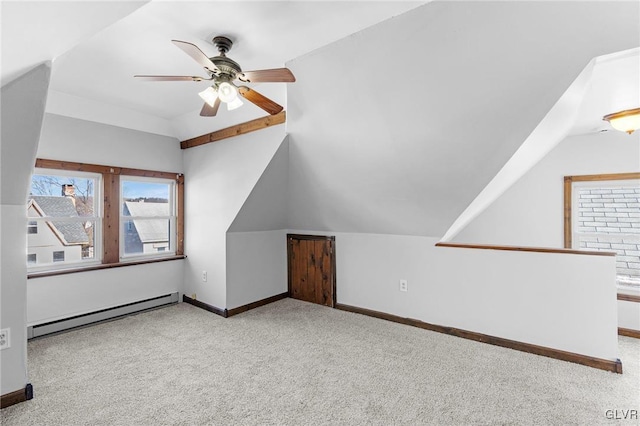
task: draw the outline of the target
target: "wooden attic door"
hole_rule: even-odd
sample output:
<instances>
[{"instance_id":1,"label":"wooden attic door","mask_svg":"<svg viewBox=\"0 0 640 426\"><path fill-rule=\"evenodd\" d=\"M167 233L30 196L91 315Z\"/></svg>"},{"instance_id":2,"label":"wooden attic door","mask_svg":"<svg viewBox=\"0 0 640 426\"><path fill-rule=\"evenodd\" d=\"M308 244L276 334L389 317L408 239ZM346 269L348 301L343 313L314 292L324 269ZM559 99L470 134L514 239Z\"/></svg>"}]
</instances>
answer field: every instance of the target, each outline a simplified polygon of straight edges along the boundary
<instances>
[{"instance_id":1,"label":"wooden attic door","mask_svg":"<svg viewBox=\"0 0 640 426\"><path fill-rule=\"evenodd\" d=\"M288 250L288 285L290 297L301 300L331 307L335 306L335 237L288 234L287 238Z\"/></svg>"}]
</instances>

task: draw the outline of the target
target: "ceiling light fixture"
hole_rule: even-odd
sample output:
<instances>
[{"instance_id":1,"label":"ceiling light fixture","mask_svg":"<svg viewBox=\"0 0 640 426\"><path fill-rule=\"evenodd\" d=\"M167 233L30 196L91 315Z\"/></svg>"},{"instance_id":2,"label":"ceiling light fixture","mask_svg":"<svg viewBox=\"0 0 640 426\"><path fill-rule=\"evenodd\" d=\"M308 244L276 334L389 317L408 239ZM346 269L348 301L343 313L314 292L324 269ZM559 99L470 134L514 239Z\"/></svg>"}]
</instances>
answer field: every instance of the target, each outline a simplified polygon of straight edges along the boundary
<instances>
[{"instance_id":1,"label":"ceiling light fixture","mask_svg":"<svg viewBox=\"0 0 640 426\"><path fill-rule=\"evenodd\" d=\"M218 95L221 101L227 103L233 102L238 96L238 92L237 88L233 85L227 82L222 82L218 88Z\"/></svg>"},{"instance_id":2,"label":"ceiling light fixture","mask_svg":"<svg viewBox=\"0 0 640 426\"><path fill-rule=\"evenodd\" d=\"M213 107L215 102L218 97L218 93L215 88L212 86L199 93L199 95L209 106Z\"/></svg>"},{"instance_id":3,"label":"ceiling light fixture","mask_svg":"<svg viewBox=\"0 0 640 426\"><path fill-rule=\"evenodd\" d=\"M640 108L636 108L634 109L625 110L603 116L603 120L608 121L614 129L625 132L631 134L636 130L640 129Z\"/></svg>"},{"instance_id":4,"label":"ceiling light fixture","mask_svg":"<svg viewBox=\"0 0 640 426\"><path fill-rule=\"evenodd\" d=\"M229 102L227 102L227 110L230 111L231 111L240 107L244 104L243 103L238 96L235 99Z\"/></svg>"}]
</instances>

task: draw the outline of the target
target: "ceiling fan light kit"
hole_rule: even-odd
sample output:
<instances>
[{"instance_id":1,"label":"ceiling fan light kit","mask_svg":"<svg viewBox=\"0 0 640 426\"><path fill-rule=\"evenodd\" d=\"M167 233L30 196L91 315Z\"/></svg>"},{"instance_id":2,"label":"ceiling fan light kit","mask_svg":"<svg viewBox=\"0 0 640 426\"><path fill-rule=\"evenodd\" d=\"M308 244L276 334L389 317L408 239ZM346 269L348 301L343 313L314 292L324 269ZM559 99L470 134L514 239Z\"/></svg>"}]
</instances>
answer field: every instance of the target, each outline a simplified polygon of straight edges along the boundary
<instances>
[{"instance_id":1,"label":"ceiling fan light kit","mask_svg":"<svg viewBox=\"0 0 640 426\"><path fill-rule=\"evenodd\" d=\"M199 96L208 104L212 106L214 105L217 98L218 98L218 94L214 87L212 86L199 93Z\"/></svg>"},{"instance_id":2,"label":"ceiling fan light kit","mask_svg":"<svg viewBox=\"0 0 640 426\"><path fill-rule=\"evenodd\" d=\"M603 121L608 121L614 129L625 132L631 134L636 130L640 129L640 108L625 110L609 114L603 117Z\"/></svg>"},{"instance_id":3,"label":"ceiling fan light kit","mask_svg":"<svg viewBox=\"0 0 640 426\"><path fill-rule=\"evenodd\" d=\"M222 82L218 88L218 96L222 102L228 103L234 101L238 95L238 91L236 87L227 82Z\"/></svg>"},{"instance_id":4,"label":"ceiling fan light kit","mask_svg":"<svg viewBox=\"0 0 640 426\"><path fill-rule=\"evenodd\" d=\"M227 110L230 111L231 111L240 107L244 104L243 103L240 99L240 98L236 96L232 101L227 102Z\"/></svg>"},{"instance_id":5,"label":"ceiling fan light kit","mask_svg":"<svg viewBox=\"0 0 640 426\"><path fill-rule=\"evenodd\" d=\"M245 83L272 82L295 82L295 78L289 69L283 68L249 71L243 72L239 64L225 55L231 48L233 43L228 37L218 36L212 39L220 55L210 58L195 45L186 41L172 40L174 44L190 56L203 67L209 76L208 78L195 76L171 76L137 75L133 77L154 81L213 81L212 85L203 91L199 92L199 96L204 100L205 104L200 112L200 116L216 116L220 102L226 103L228 111L236 109L243 105L240 96L253 103L272 115L279 113L283 107L252 89L246 86L235 86L234 81Z\"/></svg>"}]
</instances>

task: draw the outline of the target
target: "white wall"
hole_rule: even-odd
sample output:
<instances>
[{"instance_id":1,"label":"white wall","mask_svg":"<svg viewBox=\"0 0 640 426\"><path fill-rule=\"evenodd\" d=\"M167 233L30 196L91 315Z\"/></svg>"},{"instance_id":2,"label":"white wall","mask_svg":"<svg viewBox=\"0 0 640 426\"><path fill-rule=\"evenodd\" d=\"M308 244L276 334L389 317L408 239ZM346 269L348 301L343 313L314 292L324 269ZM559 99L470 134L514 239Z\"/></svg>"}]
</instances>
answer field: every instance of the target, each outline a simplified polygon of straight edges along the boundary
<instances>
[{"instance_id":1,"label":"white wall","mask_svg":"<svg viewBox=\"0 0 640 426\"><path fill-rule=\"evenodd\" d=\"M424 237L364 234L334 233L336 240L337 296L338 303L366 308L432 323L605 359L617 359L615 285L615 262L613 257L434 247L438 239ZM408 279L408 292L399 292L399 279Z\"/></svg>"},{"instance_id":2,"label":"white wall","mask_svg":"<svg viewBox=\"0 0 640 426\"><path fill-rule=\"evenodd\" d=\"M528 173L524 176L465 228L454 240L460 242L547 247L563 247L564 224L563 217L563 176L633 172L640 172L640 136L637 132L631 135L616 131L569 137L562 142ZM640 330L640 304L626 301L618 301L619 327Z\"/></svg>"},{"instance_id":3,"label":"white wall","mask_svg":"<svg viewBox=\"0 0 640 426\"><path fill-rule=\"evenodd\" d=\"M287 203L287 185L289 157L288 136L280 145L231 224L226 236L227 300L227 308L231 309L273 296L287 291L286 251Z\"/></svg>"},{"instance_id":4,"label":"white wall","mask_svg":"<svg viewBox=\"0 0 640 426\"><path fill-rule=\"evenodd\" d=\"M640 134L629 135L615 130L610 132L569 137L562 142L454 238L458 242L563 248L564 231L563 212L564 176L632 172L640 172Z\"/></svg>"},{"instance_id":5,"label":"white wall","mask_svg":"<svg viewBox=\"0 0 640 426\"><path fill-rule=\"evenodd\" d=\"M36 154L42 123L51 71L50 64L43 64L1 88L1 93L0 186L0 328L11 328L11 347L2 351L1 355L0 382L0 394L4 394L24 388L28 381L26 366L26 307L27 303L26 284L26 219L27 211L26 206L30 176Z\"/></svg>"},{"instance_id":6,"label":"white wall","mask_svg":"<svg viewBox=\"0 0 640 426\"><path fill-rule=\"evenodd\" d=\"M226 239L228 230L244 203L285 138L284 126L275 126L263 130L193 148L184 150L185 180L185 251L187 255L184 274L185 294L191 297L194 293L197 299L211 305L221 308L227 308L227 246ZM202 282L202 271L207 271L207 282Z\"/></svg>"},{"instance_id":7,"label":"white wall","mask_svg":"<svg viewBox=\"0 0 640 426\"><path fill-rule=\"evenodd\" d=\"M272 231L252 232L233 232L227 234L227 308L231 309L286 292L288 287L287 278L286 230L276 230Z\"/></svg>"},{"instance_id":8,"label":"white wall","mask_svg":"<svg viewBox=\"0 0 640 426\"><path fill-rule=\"evenodd\" d=\"M73 316L92 312L102 309L114 307L171 293L182 291L183 268L184 259L140 265L136 265L40 278L28 279L27 294L28 305L27 314L27 325L31 326Z\"/></svg>"},{"instance_id":9,"label":"white wall","mask_svg":"<svg viewBox=\"0 0 640 426\"><path fill-rule=\"evenodd\" d=\"M76 273L50 277L29 279L27 285L28 297L27 322L31 325L116 306L158 296L172 292L183 292L183 260ZM37 156L42 158L180 173L183 169L182 153L178 141L174 138L46 113Z\"/></svg>"},{"instance_id":10,"label":"white wall","mask_svg":"<svg viewBox=\"0 0 640 426\"><path fill-rule=\"evenodd\" d=\"M618 327L625 328L635 330L640 330L640 303L628 301L618 300Z\"/></svg>"},{"instance_id":11,"label":"white wall","mask_svg":"<svg viewBox=\"0 0 640 426\"><path fill-rule=\"evenodd\" d=\"M54 114L46 113L44 121L42 135L37 154L40 158L90 163L114 166L182 173L183 169L182 153L179 142L176 138L134 130Z\"/></svg>"}]
</instances>

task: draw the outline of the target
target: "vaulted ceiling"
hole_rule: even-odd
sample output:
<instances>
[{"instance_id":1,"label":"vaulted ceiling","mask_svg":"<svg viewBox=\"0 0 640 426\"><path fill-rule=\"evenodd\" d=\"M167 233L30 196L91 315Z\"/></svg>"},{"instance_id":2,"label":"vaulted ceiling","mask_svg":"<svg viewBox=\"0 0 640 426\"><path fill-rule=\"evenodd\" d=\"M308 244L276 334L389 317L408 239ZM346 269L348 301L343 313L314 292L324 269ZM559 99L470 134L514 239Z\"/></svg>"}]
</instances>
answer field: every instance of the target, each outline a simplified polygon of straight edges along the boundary
<instances>
[{"instance_id":1,"label":"vaulted ceiling","mask_svg":"<svg viewBox=\"0 0 640 426\"><path fill-rule=\"evenodd\" d=\"M171 43L172 38L197 44L208 56L217 56L217 50L210 40L217 35L226 35L235 42L228 55L247 70L281 67L288 61L382 21L416 7L426 2L368 2L365 7L362 2L233 1L67 2L27 2L2 2L2 85L43 60L54 60L48 111L93 120L100 120L125 126L144 126L140 130L176 136L185 139L264 115L264 111L250 104L231 114L222 110L215 119L198 117L202 102L197 93L208 87L207 82L147 82L134 79L134 74L206 75L200 66ZM282 104L286 103L286 84L260 84L256 89ZM137 120L128 120L127 116L136 116ZM120 118L117 110L126 112Z\"/></svg>"},{"instance_id":2,"label":"vaulted ceiling","mask_svg":"<svg viewBox=\"0 0 640 426\"><path fill-rule=\"evenodd\" d=\"M595 57L638 47L640 32L639 3L583 2L433 2L287 63L293 72L306 78L288 88L288 131L290 135L290 228L353 232L422 235L441 237L509 161L513 154L527 142L527 153L502 183L506 188L567 135L590 83L591 71L579 81L579 90L567 91ZM341 74L334 79L313 71L326 64L340 64ZM637 91L620 103L608 102L606 107L621 107L640 103ZM566 92L570 94L553 118L549 113ZM602 127L602 116L591 116L588 121ZM538 130L538 138L529 138ZM633 91L637 83L626 88Z\"/></svg>"},{"instance_id":3,"label":"vaulted ceiling","mask_svg":"<svg viewBox=\"0 0 640 426\"><path fill-rule=\"evenodd\" d=\"M259 84L252 87L284 105L288 112L289 154L289 224L290 228L442 236L532 133L594 57L638 47L640 38L640 5L636 2L458 2L307 1L255 2L232 1L210 2L2 2L2 85L43 61L54 60L47 112L185 139L265 115L261 109L249 104L233 112L221 111L215 119L198 116L202 103L197 93L207 87L207 82L145 82L134 79L133 74L203 75L200 66L171 43L172 38L193 42L212 57L216 53L211 37L222 34L235 40L229 55L246 70L289 66L297 77L296 84ZM638 89L638 55L625 61L626 72L615 66L599 68L600 83L591 80L589 92L577 101L580 112L571 131L576 134L601 131L603 110L638 101L637 97L620 95ZM613 86L610 75L618 76Z\"/></svg>"}]
</instances>

